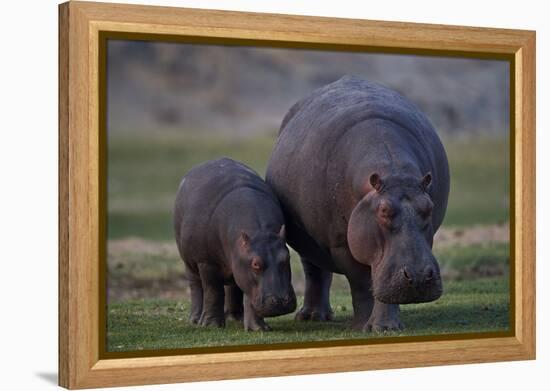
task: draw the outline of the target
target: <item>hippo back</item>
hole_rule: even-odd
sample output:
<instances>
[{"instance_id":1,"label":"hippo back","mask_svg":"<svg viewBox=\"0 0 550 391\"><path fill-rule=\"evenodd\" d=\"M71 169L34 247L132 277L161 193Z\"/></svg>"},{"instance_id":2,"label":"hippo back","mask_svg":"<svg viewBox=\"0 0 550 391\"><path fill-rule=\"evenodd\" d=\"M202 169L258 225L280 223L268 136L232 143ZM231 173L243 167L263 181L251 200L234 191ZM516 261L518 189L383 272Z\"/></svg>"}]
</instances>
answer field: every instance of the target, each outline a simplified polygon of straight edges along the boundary
<instances>
[{"instance_id":1,"label":"hippo back","mask_svg":"<svg viewBox=\"0 0 550 391\"><path fill-rule=\"evenodd\" d=\"M195 258L207 257L203 253L208 247L206 243L208 233L212 232L210 226L212 217L220 204L230 194L236 190L244 188L260 192L267 197L275 198L267 185L256 172L245 165L229 158L220 158L193 167L182 179L177 193L174 212L174 228L180 253L185 260L184 253L187 249ZM184 248L190 244L194 245L192 249Z\"/></svg>"},{"instance_id":2,"label":"hippo back","mask_svg":"<svg viewBox=\"0 0 550 391\"><path fill-rule=\"evenodd\" d=\"M449 176L447 160L443 147L434 129L424 114L402 95L388 88L354 77L346 76L339 80L316 90L293 106L282 121L278 139L269 162L266 179L279 198L288 217L307 231L323 231L321 227L335 224L349 217L350 207L335 221L334 211L345 207L338 204L343 199L349 199L350 178L345 178L345 171L355 163L348 161L353 157L368 155L381 148L373 141L381 138L371 124L380 123L391 124L396 130L392 142L400 143L400 137L404 140L414 140L416 158L422 162L422 170L431 171L435 185L431 191L432 198L437 207L435 229L441 224L446 206L449 187ZM317 242L326 242L329 232L325 229L326 235L313 235ZM334 194L344 194L340 198Z\"/></svg>"}]
</instances>

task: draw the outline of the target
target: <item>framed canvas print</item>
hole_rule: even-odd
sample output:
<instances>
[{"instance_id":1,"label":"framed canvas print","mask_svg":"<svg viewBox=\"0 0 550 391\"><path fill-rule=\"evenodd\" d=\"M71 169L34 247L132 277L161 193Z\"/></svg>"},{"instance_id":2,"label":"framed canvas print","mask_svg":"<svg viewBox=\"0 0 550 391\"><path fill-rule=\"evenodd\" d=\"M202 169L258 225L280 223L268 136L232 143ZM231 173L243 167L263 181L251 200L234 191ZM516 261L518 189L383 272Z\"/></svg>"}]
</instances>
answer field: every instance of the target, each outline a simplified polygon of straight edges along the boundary
<instances>
[{"instance_id":1,"label":"framed canvas print","mask_svg":"<svg viewBox=\"0 0 550 391\"><path fill-rule=\"evenodd\" d=\"M535 32L528 31L96 3L71 1L60 5L59 206L59 382L66 388L83 388L531 359L535 358Z\"/></svg>"}]
</instances>

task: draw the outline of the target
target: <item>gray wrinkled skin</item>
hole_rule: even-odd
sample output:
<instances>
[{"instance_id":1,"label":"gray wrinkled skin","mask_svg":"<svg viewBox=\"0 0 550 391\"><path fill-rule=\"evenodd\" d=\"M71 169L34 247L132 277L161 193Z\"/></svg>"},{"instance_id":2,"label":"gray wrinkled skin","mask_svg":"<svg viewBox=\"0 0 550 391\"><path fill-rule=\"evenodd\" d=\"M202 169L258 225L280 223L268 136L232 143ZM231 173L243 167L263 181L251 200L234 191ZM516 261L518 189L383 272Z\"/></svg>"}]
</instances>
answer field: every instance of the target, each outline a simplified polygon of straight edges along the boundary
<instances>
[{"instance_id":1,"label":"gray wrinkled skin","mask_svg":"<svg viewBox=\"0 0 550 391\"><path fill-rule=\"evenodd\" d=\"M288 243L300 254L306 277L305 304L296 315L297 320L329 320L333 317L328 297L333 272L344 274L350 283L354 311L353 327L366 331L396 330L403 327L399 319L399 304L433 301L441 295L442 287L438 264L431 251L434 234L442 223L446 209L450 182L447 158L437 134L425 116L410 102L395 91L361 79L347 76L315 91L292 107L283 120L278 139L269 162L266 179L280 200L287 224Z\"/></svg>"},{"instance_id":2,"label":"gray wrinkled skin","mask_svg":"<svg viewBox=\"0 0 550 391\"><path fill-rule=\"evenodd\" d=\"M198 325L224 327L226 318L243 321L245 330L270 330L263 318L293 312L296 307L296 298L291 283L290 259L285 240L285 229L283 215L278 200L269 187L254 171L242 164L227 158L223 158L195 166L183 179L177 194L174 212L174 225L178 249L186 267L186 273L191 289L191 306L190 321Z\"/></svg>"}]
</instances>

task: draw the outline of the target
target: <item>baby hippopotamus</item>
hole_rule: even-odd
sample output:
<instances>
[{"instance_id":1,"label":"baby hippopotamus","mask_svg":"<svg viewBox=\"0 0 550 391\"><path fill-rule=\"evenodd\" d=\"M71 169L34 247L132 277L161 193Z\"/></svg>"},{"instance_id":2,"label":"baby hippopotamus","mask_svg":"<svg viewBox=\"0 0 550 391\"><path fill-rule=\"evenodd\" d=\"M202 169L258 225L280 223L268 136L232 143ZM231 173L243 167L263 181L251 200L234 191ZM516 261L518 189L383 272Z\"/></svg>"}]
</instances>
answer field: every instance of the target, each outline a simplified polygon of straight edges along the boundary
<instances>
[{"instance_id":1,"label":"baby hippopotamus","mask_svg":"<svg viewBox=\"0 0 550 391\"><path fill-rule=\"evenodd\" d=\"M293 312L296 308L296 298L291 282L290 257L286 244L284 218L277 198L260 176L247 166L228 158L221 158L193 167L182 180L177 194L174 213L174 224L178 250L186 266L186 273L191 287L191 306L190 321L204 326L211 325L223 328L226 318L243 320L245 330L270 330L263 318L277 316Z\"/></svg>"}]
</instances>

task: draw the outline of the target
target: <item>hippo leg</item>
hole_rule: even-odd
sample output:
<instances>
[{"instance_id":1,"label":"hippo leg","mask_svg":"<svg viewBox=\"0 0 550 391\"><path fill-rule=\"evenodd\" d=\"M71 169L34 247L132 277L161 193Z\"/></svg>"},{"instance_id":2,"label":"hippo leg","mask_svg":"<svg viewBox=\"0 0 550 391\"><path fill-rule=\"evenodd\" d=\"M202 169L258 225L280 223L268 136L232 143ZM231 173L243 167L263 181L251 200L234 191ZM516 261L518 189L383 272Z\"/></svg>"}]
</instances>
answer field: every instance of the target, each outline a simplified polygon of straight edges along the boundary
<instances>
[{"instance_id":1,"label":"hippo leg","mask_svg":"<svg viewBox=\"0 0 550 391\"><path fill-rule=\"evenodd\" d=\"M329 298L332 279L332 272L323 270L315 265L305 257L301 257L301 259L305 275L305 290L304 305L296 314L295 319L299 321L329 321L333 319L333 312L331 308Z\"/></svg>"},{"instance_id":2,"label":"hippo leg","mask_svg":"<svg viewBox=\"0 0 550 391\"><path fill-rule=\"evenodd\" d=\"M188 277L190 289L191 303L191 307L189 319L190 323L197 324L199 321L201 316L203 304L203 291L201 281L199 276L189 273Z\"/></svg>"},{"instance_id":3,"label":"hippo leg","mask_svg":"<svg viewBox=\"0 0 550 391\"><path fill-rule=\"evenodd\" d=\"M230 320L243 321L243 294L240 288L235 284L225 285L225 319Z\"/></svg>"},{"instance_id":4,"label":"hippo leg","mask_svg":"<svg viewBox=\"0 0 550 391\"><path fill-rule=\"evenodd\" d=\"M364 330L371 315L374 300L372 294L370 281L356 277L358 275L350 275L348 276L352 298L352 303L354 311L354 317L352 323L352 329L357 330Z\"/></svg>"},{"instance_id":5,"label":"hippo leg","mask_svg":"<svg viewBox=\"0 0 550 391\"><path fill-rule=\"evenodd\" d=\"M402 330L403 328L399 318L399 304L385 304L375 299L374 308L364 331L370 331L377 332Z\"/></svg>"},{"instance_id":6,"label":"hippo leg","mask_svg":"<svg viewBox=\"0 0 550 391\"><path fill-rule=\"evenodd\" d=\"M200 326L209 326L224 327L225 325L224 308L224 285L223 278L216 269L205 264L199 264L199 272L203 289L203 310L199 322Z\"/></svg>"},{"instance_id":7,"label":"hippo leg","mask_svg":"<svg viewBox=\"0 0 550 391\"><path fill-rule=\"evenodd\" d=\"M254 310L250 301L248 295L244 294L244 329L247 331L268 331L272 329L265 323L263 318L259 317Z\"/></svg>"},{"instance_id":8,"label":"hippo leg","mask_svg":"<svg viewBox=\"0 0 550 391\"><path fill-rule=\"evenodd\" d=\"M374 304L374 300L371 289L372 285L371 276L371 267L358 263L352 256L347 247L331 248L331 254L335 262L342 266L342 271L348 280L350 287L352 298L352 303L354 311L354 316L351 327L355 330L364 330L372 312Z\"/></svg>"}]
</instances>

